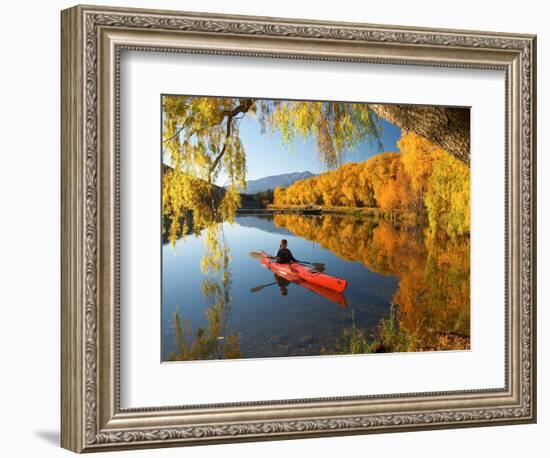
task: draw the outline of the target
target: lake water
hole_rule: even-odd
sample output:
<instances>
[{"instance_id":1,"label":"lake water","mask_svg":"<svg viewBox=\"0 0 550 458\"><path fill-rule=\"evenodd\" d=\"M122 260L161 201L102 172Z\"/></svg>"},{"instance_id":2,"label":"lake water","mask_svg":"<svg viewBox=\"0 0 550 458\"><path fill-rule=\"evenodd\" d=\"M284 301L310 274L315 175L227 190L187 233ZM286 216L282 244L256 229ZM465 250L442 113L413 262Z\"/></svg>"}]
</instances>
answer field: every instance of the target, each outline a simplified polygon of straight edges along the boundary
<instances>
[{"instance_id":1,"label":"lake water","mask_svg":"<svg viewBox=\"0 0 550 458\"><path fill-rule=\"evenodd\" d=\"M214 236L206 231L177 241L175 246L167 243L162 246L162 360L279 357L346 353L345 336L348 329L361 330L364 336L375 336L382 320L389 318L392 303L396 311L398 326L418 338L456 333L469 338L469 240L443 242L436 237L427 238L424 228L386 222L363 220L348 216L275 215L271 216L237 216L234 224L222 223L215 232L218 241L223 239L228 257L226 265L206 273L201 270L201 260L206 252L206 239ZM260 261L249 256L249 252L263 250L275 255L281 238L285 238L296 259L325 263L326 273L347 279L348 286L344 293L346 303L339 303L296 284L289 283L285 293L271 271L261 265Z\"/></svg>"}]
</instances>

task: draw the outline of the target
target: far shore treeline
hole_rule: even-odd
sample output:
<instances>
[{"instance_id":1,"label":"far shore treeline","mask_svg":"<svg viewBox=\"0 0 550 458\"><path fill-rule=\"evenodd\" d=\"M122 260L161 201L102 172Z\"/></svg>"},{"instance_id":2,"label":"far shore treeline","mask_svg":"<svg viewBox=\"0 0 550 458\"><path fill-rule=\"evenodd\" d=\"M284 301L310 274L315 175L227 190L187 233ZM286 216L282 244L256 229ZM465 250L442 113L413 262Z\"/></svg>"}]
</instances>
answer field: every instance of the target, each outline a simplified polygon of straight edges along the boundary
<instances>
[{"instance_id":1,"label":"far shore treeline","mask_svg":"<svg viewBox=\"0 0 550 458\"><path fill-rule=\"evenodd\" d=\"M276 208L298 205L318 205L326 209L337 207L354 208L371 208L386 212L406 212L420 217L426 216L431 232L445 233L449 236L468 235L470 230L470 171L468 166L417 134L411 132L403 134L398 143L399 152L388 152L377 155L364 162L344 164L335 171L327 172L312 178L298 181L286 188L275 188L273 204Z\"/></svg>"}]
</instances>

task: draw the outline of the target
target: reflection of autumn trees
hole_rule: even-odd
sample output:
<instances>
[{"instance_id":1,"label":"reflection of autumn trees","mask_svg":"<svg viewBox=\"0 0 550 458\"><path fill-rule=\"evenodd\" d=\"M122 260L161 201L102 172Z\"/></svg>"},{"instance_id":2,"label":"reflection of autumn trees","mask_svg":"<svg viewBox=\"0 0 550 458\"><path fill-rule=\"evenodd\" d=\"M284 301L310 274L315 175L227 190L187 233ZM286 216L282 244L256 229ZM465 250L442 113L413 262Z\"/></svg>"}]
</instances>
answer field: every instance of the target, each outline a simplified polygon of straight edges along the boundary
<instances>
[{"instance_id":1,"label":"reflection of autumn trees","mask_svg":"<svg viewBox=\"0 0 550 458\"><path fill-rule=\"evenodd\" d=\"M470 336L470 238L442 239L427 237L425 244L426 250L418 256L412 258L400 278L399 288L393 300L399 307L398 314L399 324L411 334L419 338L423 345L434 346L441 335L453 333L465 336Z\"/></svg>"},{"instance_id":2,"label":"reflection of autumn trees","mask_svg":"<svg viewBox=\"0 0 550 458\"><path fill-rule=\"evenodd\" d=\"M226 359L243 357L239 347L238 334L234 331L228 332L228 321L232 303L231 288L230 253L222 234L219 241L217 230L207 230L206 238L215 239L207 243L209 255L203 257L201 268L205 276L201 285L202 293L208 303L205 312L207 327L200 327L194 332L188 319L183 320L178 308L175 312L173 318L173 324L176 342L176 350L169 355L169 360L176 361L208 359Z\"/></svg>"},{"instance_id":3,"label":"reflection of autumn trees","mask_svg":"<svg viewBox=\"0 0 550 458\"><path fill-rule=\"evenodd\" d=\"M202 360L209 359L227 359L242 358L242 353L239 348L238 336L235 330L226 335L220 331L224 330L226 314L220 307L210 307L207 311L208 328L204 328L200 327L194 335L188 319L182 322L181 313L177 309L173 317L173 326L175 331L176 343L176 350L169 355L168 360L173 361Z\"/></svg>"},{"instance_id":4,"label":"reflection of autumn trees","mask_svg":"<svg viewBox=\"0 0 550 458\"><path fill-rule=\"evenodd\" d=\"M427 348L437 346L442 335L454 333L464 336L470 336L470 248L469 237L448 237L443 234L408 225L397 226L384 221L378 222L340 216L325 216L321 218L287 214L273 216L276 227L283 227L301 237L315 241L345 260L360 262L373 271L384 274L397 275L400 279L399 287L393 299L397 307L397 321L400 329L406 331L407 335L419 342L421 347Z\"/></svg>"},{"instance_id":5,"label":"reflection of autumn trees","mask_svg":"<svg viewBox=\"0 0 550 458\"><path fill-rule=\"evenodd\" d=\"M366 264L367 259L363 257L366 253L373 235L373 231L377 223L369 220L362 220L350 217L328 215L307 217L302 215L290 214L274 214L273 219L275 227L286 228L291 232L303 238L317 242L322 246L330 250L345 260L362 262Z\"/></svg>"},{"instance_id":6,"label":"reflection of autumn trees","mask_svg":"<svg viewBox=\"0 0 550 458\"><path fill-rule=\"evenodd\" d=\"M375 207L385 211L410 211L427 214L431 231L445 231L449 236L468 234L470 217L470 174L468 166L434 145L422 137L412 133L404 133L398 143L400 153L385 153L377 155L362 163L351 163L345 164L333 172L328 172L315 177L299 181L284 189L276 189L274 195L274 206L315 204L328 206L361 207Z\"/></svg>"}]
</instances>

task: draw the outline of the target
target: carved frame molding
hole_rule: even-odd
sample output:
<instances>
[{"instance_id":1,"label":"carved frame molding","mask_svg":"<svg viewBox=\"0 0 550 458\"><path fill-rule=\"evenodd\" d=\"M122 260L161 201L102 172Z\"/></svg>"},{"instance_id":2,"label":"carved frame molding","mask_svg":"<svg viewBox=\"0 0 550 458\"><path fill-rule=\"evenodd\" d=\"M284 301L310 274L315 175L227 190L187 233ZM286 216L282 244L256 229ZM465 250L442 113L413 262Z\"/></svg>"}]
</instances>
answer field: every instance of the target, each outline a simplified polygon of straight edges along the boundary
<instances>
[{"instance_id":1,"label":"carved frame molding","mask_svg":"<svg viewBox=\"0 0 550 458\"><path fill-rule=\"evenodd\" d=\"M76 452L236 441L275 439L530 422L536 419L536 362L535 316L536 238L535 85L536 40L535 36L450 30L424 29L373 25L159 11L77 6L62 12L62 426L62 446ZM506 387L502 390L474 390L458 392L401 394L194 406L178 406L120 410L119 355L118 339L119 325L119 220L118 149L120 52L127 49L149 52L180 52L261 57L489 69L500 69L506 72L506 265Z\"/></svg>"}]
</instances>

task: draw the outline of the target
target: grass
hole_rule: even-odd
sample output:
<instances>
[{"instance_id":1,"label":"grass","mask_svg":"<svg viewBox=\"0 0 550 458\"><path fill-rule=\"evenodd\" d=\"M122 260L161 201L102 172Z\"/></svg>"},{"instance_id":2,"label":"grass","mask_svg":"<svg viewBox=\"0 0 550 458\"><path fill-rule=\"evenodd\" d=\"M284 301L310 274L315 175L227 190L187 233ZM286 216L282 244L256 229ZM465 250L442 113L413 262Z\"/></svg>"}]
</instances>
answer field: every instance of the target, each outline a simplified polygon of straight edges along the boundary
<instances>
[{"instance_id":1,"label":"grass","mask_svg":"<svg viewBox=\"0 0 550 458\"><path fill-rule=\"evenodd\" d=\"M378 348L383 349L387 352L409 352L421 350L421 345L419 339L414 335L398 328L397 313L394 304L391 304L389 317L381 321L379 329L379 339Z\"/></svg>"},{"instance_id":2,"label":"grass","mask_svg":"<svg viewBox=\"0 0 550 458\"><path fill-rule=\"evenodd\" d=\"M341 354L356 354L373 353L375 349L374 342L370 341L369 340L364 329L357 327L355 321L355 315L352 309L352 326L343 330L341 344L339 349Z\"/></svg>"},{"instance_id":3,"label":"grass","mask_svg":"<svg viewBox=\"0 0 550 458\"><path fill-rule=\"evenodd\" d=\"M396 308L392 303L388 318L381 320L375 335L369 338L365 330L356 326L354 311L352 311L352 323L351 327L344 329L340 341L338 354L391 353L400 352L437 351L448 350L466 350L470 348L470 337L452 333L441 333L431 336L430 343L424 342L417 336L406 330L399 329Z\"/></svg>"},{"instance_id":4,"label":"grass","mask_svg":"<svg viewBox=\"0 0 550 458\"><path fill-rule=\"evenodd\" d=\"M394 305L392 303L388 318L381 320L376 335L370 339L365 330L356 326L354 313L352 310L352 324L350 328L345 328L342 334L341 353L350 354L376 353L405 352L417 351L421 350L419 340L414 336L398 328L397 315Z\"/></svg>"}]
</instances>

